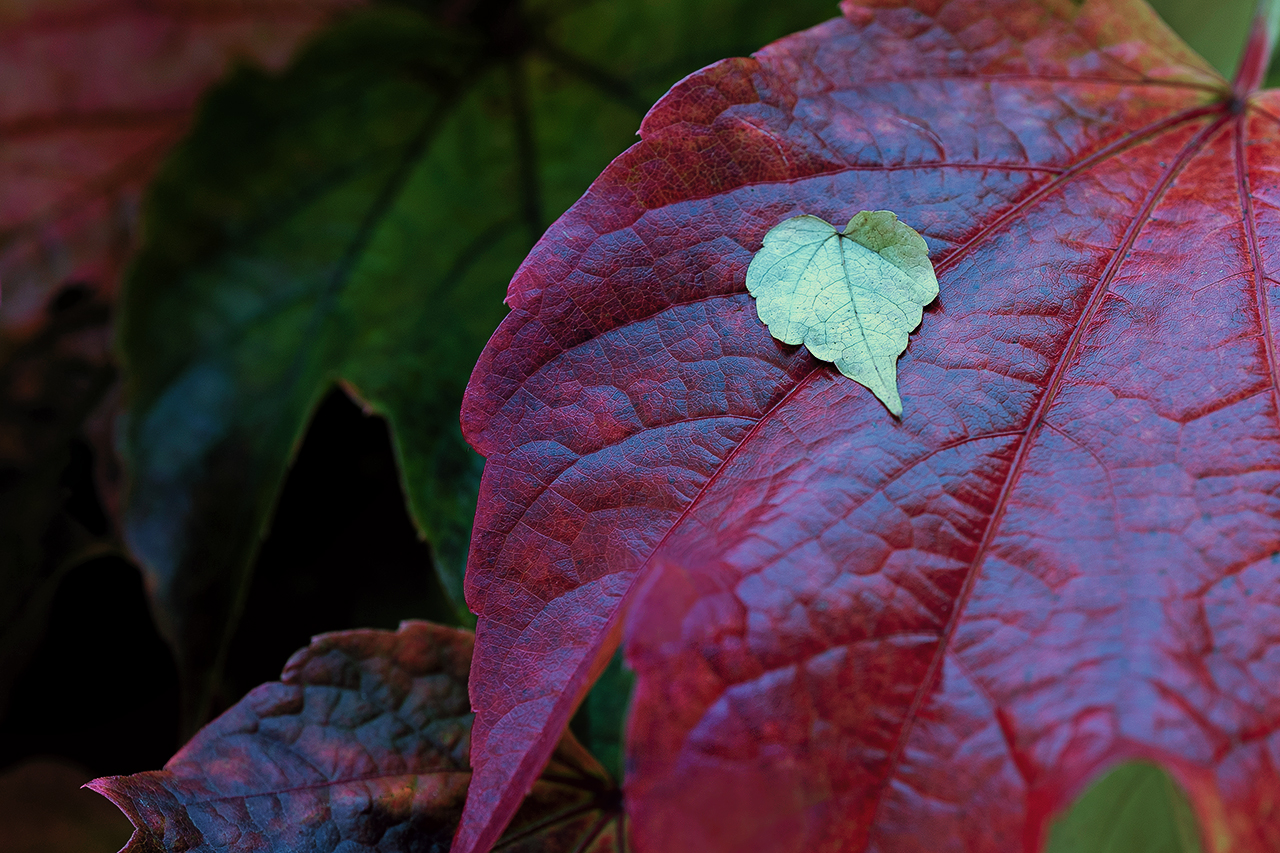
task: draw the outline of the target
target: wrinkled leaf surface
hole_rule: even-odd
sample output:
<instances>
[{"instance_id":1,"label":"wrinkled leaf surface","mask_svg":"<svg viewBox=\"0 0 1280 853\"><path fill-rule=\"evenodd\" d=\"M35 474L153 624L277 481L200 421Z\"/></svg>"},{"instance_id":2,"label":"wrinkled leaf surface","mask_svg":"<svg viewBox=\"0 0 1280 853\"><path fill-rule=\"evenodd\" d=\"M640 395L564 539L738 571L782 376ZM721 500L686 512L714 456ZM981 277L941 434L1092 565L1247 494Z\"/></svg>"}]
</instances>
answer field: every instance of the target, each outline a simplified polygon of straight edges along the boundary
<instances>
[{"instance_id":1,"label":"wrinkled leaf surface","mask_svg":"<svg viewBox=\"0 0 1280 853\"><path fill-rule=\"evenodd\" d=\"M1139 2L921 2L845 3L844 18L780 41L750 59L726 60L684 80L645 118L641 143L618 159L536 247L509 288L511 312L480 359L463 408L464 431L486 460L466 594L480 618L473 678L475 782L455 851L473 853L489 844L623 628L637 684L629 731L628 803L639 850L1038 851L1050 818L1108 766L1135 756L1163 765L1188 792L1210 850L1258 853L1280 847L1280 652L1280 418L1276 342L1280 99L1255 91L1243 102ZM798 213L836 222L867 208L893 209L927 238L943 294L897 366L905 416L890 420L867 389L769 336L744 291L745 268L769 227Z\"/></svg>"},{"instance_id":2,"label":"wrinkled leaf surface","mask_svg":"<svg viewBox=\"0 0 1280 853\"><path fill-rule=\"evenodd\" d=\"M456 827L469 779L468 753L471 718L466 688L472 645L471 633L422 622L405 622L398 631L358 630L322 635L290 659L279 682L260 686L203 730L159 771L95 780L90 786L115 802L136 826L125 852L188 851L195 853L320 853L326 851L390 853L445 849ZM624 824L617 787L571 736L567 734L497 849L533 853L625 853Z\"/></svg>"},{"instance_id":3,"label":"wrinkled leaf surface","mask_svg":"<svg viewBox=\"0 0 1280 853\"><path fill-rule=\"evenodd\" d=\"M869 388L894 415L901 416L902 404L896 381L896 361L907 344L907 335L921 324L921 309L938 296L938 287L923 238L888 211L861 211L841 230L813 216L792 217L770 230L748 268L745 285L756 301L757 312L774 337L787 344L803 344L815 358L833 363L842 373Z\"/></svg>"}]
</instances>

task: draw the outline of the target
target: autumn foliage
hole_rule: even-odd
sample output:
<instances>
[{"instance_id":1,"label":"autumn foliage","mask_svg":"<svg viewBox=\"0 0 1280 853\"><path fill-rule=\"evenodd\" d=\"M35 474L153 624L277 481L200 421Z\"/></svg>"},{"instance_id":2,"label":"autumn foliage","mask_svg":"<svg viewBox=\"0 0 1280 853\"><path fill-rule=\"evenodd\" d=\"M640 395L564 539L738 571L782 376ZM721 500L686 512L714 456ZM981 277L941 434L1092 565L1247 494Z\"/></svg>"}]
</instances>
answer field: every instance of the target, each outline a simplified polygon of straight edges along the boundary
<instances>
[{"instance_id":1,"label":"autumn foliage","mask_svg":"<svg viewBox=\"0 0 1280 853\"><path fill-rule=\"evenodd\" d=\"M1142 0L843 0L840 16L684 76L643 115L637 142L604 166L618 121L598 104L630 109L647 99L625 81L679 64L585 45L592 28L553 4L397 4L342 16L278 75L242 69L207 98L190 134L155 177L123 297L123 538L142 564L183 672L191 722L219 705L219 673L257 547L308 417L335 382L389 422L413 519L434 546L445 610L476 632L425 623L325 634L200 732L162 770L94 782L138 827L128 851L431 850L966 853L1039 853L1088 786L1125 761L1158 764L1183 791L1197 822L1180 851L1264 853L1280 848L1280 273L1280 95L1262 88L1274 38L1264 2L1231 82L1185 45ZM924 237L938 286L896 367L901 413L807 349L771 336L747 287L747 269L771 228L801 214L840 224L862 210L889 211ZM610 741L572 734L615 728L627 707L621 768L595 760ZM542 232L550 197L574 197L601 166L586 192ZM493 285L512 273L501 322ZM464 395L457 376L479 354ZM617 653L636 676L629 697Z\"/></svg>"}]
</instances>

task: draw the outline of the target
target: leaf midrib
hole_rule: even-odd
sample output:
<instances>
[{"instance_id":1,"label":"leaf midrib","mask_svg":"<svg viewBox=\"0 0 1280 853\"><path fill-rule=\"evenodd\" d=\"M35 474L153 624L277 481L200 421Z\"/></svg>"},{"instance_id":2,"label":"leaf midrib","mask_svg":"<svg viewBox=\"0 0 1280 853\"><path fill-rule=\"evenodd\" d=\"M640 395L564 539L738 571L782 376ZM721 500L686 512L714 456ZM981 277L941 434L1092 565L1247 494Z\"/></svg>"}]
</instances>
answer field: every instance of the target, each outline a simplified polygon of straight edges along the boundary
<instances>
[{"instance_id":1,"label":"leaf midrib","mask_svg":"<svg viewBox=\"0 0 1280 853\"><path fill-rule=\"evenodd\" d=\"M971 253L997 230L1024 213L1035 203L1097 167L1130 149L1195 120L1216 114L1221 117L1206 127L1184 150L1184 156L1166 171L1170 182L1195 152L1194 144L1199 144L1223 126L1228 105L1220 103L1181 111L1136 131L1126 134L1035 189L993 222L935 264L939 278ZM636 570L637 578L646 572L653 558L699 503L701 499L761 427L777 412L782 411L797 393L825 372L819 364L801 379L764 414L711 475ZM877 814L882 803L882 793L894 773L911 726L918 717L917 709L939 661L944 656L948 632L939 638L939 653L930 667L930 676L921 682L881 784L881 794L877 795ZM1133 239L1152 211L1144 205L1131 223L1129 239ZM953 631L963 608L963 601L957 599L947 631ZM1024 458L1030 432L1029 428L1012 431L1025 437L1020 444L1019 455ZM970 587L977 573L974 567L981 561L981 552L967 573L965 588ZM994 510L988 525L989 536L999 526ZM1062 371L1068 354L1065 348L1055 372ZM1009 485L1015 477L1009 476L1001 497L1006 499ZM919 461L903 466L904 472L912 469ZM1124 249L1119 249L1113 257L1122 258ZM644 319L649 319L669 309L665 308ZM1046 394L1042 396L1042 406L1049 393L1046 385ZM1120 263L1116 263L1111 275L1118 271ZM1011 476L1016 467L1016 460L1010 467ZM1150 199L1153 207L1160 197Z\"/></svg>"},{"instance_id":2,"label":"leaf midrib","mask_svg":"<svg viewBox=\"0 0 1280 853\"><path fill-rule=\"evenodd\" d=\"M937 651L918 687L886 765L886 770L876 795L876 809L870 825L874 829L884 801L883 793L896 773L911 732L920 716L920 709L946 656L989 548L999 531L1013 490L1020 477L1037 433L1062 384L1064 375L1096 312L1103 302L1112 282L1122 266L1128 250L1182 170L1210 138L1229 122L1229 115L1223 115L1196 134L1157 180L1144 203L1132 219L1120 244L1112 253L1112 257L1092 294L1056 364L1045 390L1032 413L989 518L986 529L968 569L946 625L939 634Z\"/></svg>"}]
</instances>

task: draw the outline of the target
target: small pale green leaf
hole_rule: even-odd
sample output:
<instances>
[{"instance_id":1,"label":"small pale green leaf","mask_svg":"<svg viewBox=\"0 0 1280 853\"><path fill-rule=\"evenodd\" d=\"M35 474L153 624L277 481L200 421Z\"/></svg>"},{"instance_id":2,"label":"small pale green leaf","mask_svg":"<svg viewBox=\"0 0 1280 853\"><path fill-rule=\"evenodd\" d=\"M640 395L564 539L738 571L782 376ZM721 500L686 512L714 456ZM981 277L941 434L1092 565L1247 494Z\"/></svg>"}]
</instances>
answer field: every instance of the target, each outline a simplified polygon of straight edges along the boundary
<instances>
[{"instance_id":1,"label":"small pale green leaf","mask_svg":"<svg viewBox=\"0 0 1280 853\"><path fill-rule=\"evenodd\" d=\"M902 404L896 381L896 361L907 346L909 333L920 325L923 307L938 297L938 285L923 237L889 211L863 211L854 216L842 232L820 218L806 215L790 218L771 229L748 268L746 286L756 300L758 315L775 338L789 344L804 344L816 358L833 363L844 375L869 388L895 416L901 416Z\"/></svg>"}]
</instances>

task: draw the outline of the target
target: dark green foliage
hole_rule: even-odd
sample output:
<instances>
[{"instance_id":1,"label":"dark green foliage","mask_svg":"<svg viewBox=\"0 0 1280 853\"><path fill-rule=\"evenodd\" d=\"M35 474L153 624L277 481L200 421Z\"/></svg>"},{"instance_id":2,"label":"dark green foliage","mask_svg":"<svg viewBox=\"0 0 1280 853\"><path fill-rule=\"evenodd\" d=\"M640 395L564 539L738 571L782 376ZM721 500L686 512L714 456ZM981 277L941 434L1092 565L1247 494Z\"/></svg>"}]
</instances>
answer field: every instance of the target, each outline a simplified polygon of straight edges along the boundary
<instances>
[{"instance_id":1,"label":"dark green foliage","mask_svg":"<svg viewBox=\"0 0 1280 853\"><path fill-rule=\"evenodd\" d=\"M624 2L575 5L502 3L378 6L359 11L323 35L280 77L245 68L207 96L194 129L153 185L144 214L144 246L127 279L120 339L127 377L128 423L122 440L132 481L125 502L125 536L151 578L162 628L176 647L188 697L187 728L206 717L249 582L250 567L293 453L317 401L337 383L389 422L411 515L431 547L459 623L470 621L461 600L461 579L480 466L456 427L461 391L480 347L500 318L505 284L539 233L631 139L646 106L681 75L725 54L742 53L836 11L824 1L748 15L749 2L700 2Z\"/></svg>"}]
</instances>

